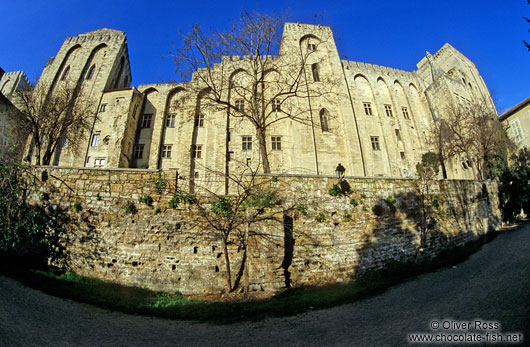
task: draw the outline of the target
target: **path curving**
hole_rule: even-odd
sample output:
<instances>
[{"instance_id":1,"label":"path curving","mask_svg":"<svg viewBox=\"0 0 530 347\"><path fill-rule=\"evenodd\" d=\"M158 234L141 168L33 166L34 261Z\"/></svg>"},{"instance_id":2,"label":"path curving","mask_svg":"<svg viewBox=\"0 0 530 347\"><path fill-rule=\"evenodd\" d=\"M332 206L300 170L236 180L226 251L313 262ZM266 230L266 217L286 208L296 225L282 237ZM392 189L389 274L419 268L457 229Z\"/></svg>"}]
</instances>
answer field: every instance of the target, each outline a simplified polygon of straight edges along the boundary
<instances>
[{"instance_id":1,"label":"path curving","mask_svg":"<svg viewBox=\"0 0 530 347\"><path fill-rule=\"evenodd\" d=\"M178 321L130 315L109 311L51 296L24 286L15 280L0 276L0 346L186 346L272 346L399 346L407 344L407 334L415 332L430 332L429 323L434 319L442 321L446 319L458 322L480 320L500 322L500 332L522 332L526 337L525 345L530 345L530 223L517 229L504 232L455 269L447 268L423 275L394 287L381 294L355 303L284 318L271 318L256 322L247 322L225 325Z\"/></svg>"}]
</instances>

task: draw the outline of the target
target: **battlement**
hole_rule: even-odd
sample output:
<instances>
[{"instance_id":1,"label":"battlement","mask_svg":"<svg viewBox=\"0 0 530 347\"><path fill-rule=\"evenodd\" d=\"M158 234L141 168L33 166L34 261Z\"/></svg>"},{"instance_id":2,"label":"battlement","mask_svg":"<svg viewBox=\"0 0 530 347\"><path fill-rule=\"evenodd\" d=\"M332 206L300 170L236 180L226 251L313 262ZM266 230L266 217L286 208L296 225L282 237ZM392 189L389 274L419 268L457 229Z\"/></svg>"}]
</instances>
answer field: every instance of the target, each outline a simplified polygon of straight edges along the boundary
<instances>
[{"instance_id":1,"label":"battlement","mask_svg":"<svg viewBox=\"0 0 530 347\"><path fill-rule=\"evenodd\" d=\"M365 63L352 61L341 60L342 65L344 70L352 70L356 72L377 73L391 76L409 78L413 73L413 72L382 66L374 64Z\"/></svg>"},{"instance_id":2,"label":"battlement","mask_svg":"<svg viewBox=\"0 0 530 347\"><path fill-rule=\"evenodd\" d=\"M310 24L295 23L291 23L287 22L284 25L284 33L287 31L300 33L304 33L320 31L324 30L325 31L331 34L331 28L327 26Z\"/></svg>"},{"instance_id":3,"label":"battlement","mask_svg":"<svg viewBox=\"0 0 530 347\"><path fill-rule=\"evenodd\" d=\"M103 41L114 41L119 42L126 39L125 33L121 31L110 29L105 28L77 35L73 37L68 37L65 41L65 43L78 43L94 41L100 42Z\"/></svg>"}]
</instances>

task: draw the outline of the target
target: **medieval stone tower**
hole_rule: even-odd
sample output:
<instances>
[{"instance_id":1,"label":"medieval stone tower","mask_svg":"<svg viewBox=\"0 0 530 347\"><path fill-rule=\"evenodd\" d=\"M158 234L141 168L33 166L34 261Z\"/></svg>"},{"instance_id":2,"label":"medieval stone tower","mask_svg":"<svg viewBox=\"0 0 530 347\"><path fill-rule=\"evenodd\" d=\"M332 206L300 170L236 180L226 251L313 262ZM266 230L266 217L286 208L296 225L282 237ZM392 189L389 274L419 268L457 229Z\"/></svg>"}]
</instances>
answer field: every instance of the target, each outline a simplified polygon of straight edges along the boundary
<instances>
[{"instance_id":1,"label":"medieval stone tower","mask_svg":"<svg viewBox=\"0 0 530 347\"><path fill-rule=\"evenodd\" d=\"M128 88L131 81L131 76L126 37L123 32L109 29L100 29L75 36L66 39L55 57L50 59L44 69L38 82L38 86L47 90L48 96L63 84L75 89L77 94L81 93L85 96L91 98L99 110L102 97L105 91ZM54 165L65 165L84 166L88 164L87 159L92 136L86 135L84 152L73 153L68 150L68 144L64 143L61 149L54 155ZM97 136L94 140L100 142Z\"/></svg>"}]
</instances>

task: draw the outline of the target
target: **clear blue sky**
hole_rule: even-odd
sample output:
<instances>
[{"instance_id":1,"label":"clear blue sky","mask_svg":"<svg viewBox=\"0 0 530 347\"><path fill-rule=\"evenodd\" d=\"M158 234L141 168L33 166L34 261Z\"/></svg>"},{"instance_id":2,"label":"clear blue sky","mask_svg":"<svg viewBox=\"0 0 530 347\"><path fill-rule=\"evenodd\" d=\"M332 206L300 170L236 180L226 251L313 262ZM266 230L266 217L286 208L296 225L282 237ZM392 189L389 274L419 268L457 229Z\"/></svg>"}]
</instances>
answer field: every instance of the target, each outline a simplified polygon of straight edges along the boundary
<instances>
[{"instance_id":1,"label":"clear blue sky","mask_svg":"<svg viewBox=\"0 0 530 347\"><path fill-rule=\"evenodd\" d=\"M530 7L525 0L455 0L433 1L418 0L336 1L309 0L229 1L210 0L192 1L153 1L121 0L66 1L4 0L1 5L0 28L0 65L5 71L24 70L32 82L36 80L48 58L55 55L66 37L105 27L124 31L127 36L134 85L173 80L177 78L171 59L167 57L172 45L177 44L179 30L186 31L195 23L225 30L232 21L237 19L242 7L263 12L274 12L290 9L288 21L310 23L326 24L332 27L340 54L350 60L376 64L411 71L416 69L416 64L429 50L432 54L448 42L473 61L493 94L500 112L509 108L530 96L530 54L522 44L523 39L530 41L529 25L523 21L522 16L530 17Z\"/></svg>"}]
</instances>

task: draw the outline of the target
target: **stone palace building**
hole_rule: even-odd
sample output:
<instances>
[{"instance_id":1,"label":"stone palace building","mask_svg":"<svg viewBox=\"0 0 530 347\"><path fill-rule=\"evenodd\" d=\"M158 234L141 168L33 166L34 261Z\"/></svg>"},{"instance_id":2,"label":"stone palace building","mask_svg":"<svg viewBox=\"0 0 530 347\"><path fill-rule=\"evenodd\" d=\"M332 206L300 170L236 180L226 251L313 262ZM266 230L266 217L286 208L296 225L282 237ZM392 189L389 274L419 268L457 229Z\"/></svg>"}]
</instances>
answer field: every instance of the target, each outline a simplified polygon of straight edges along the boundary
<instances>
[{"instance_id":1,"label":"stone palace building","mask_svg":"<svg viewBox=\"0 0 530 347\"><path fill-rule=\"evenodd\" d=\"M315 57L304 66L303 79L308 92L285 107L304 109L306 122L287 117L266 128L266 144L272 173L334 175L338 162L345 166L347 176L412 177L422 154L430 150L429 133L433 123L452 105L471 100L491 100L488 90L475 65L451 45L445 44L434 56L429 53L420 60L415 71L406 71L371 64L340 60L331 29L327 27L295 23L285 23L279 56L299 56L309 52ZM66 142L54 155L53 165L75 167L177 169L182 176L195 180L215 180L217 176L229 173L240 165L259 166L260 154L255 127L247 120L230 116L233 112L245 110L245 100L235 100L237 110L201 106L200 95L189 95L190 83L197 83L195 76L190 82L152 84L133 86L126 37L123 32L109 29L101 29L66 39L55 57L50 59L43 71L38 83L47 83L51 92L66 80L97 100L97 117L90 132L82 140L82 151L72 152ZM448 177L458 179L474 178L471 170L459 159L447 164ZM246 57L226 57L212 70L236 72ZM281 100L273 100L265 106L281 115L283 106ZM309 89L314 87L327 93L310 93ZM282 58L268 57L273 60Z\"/></svg>"}]
</instances>

